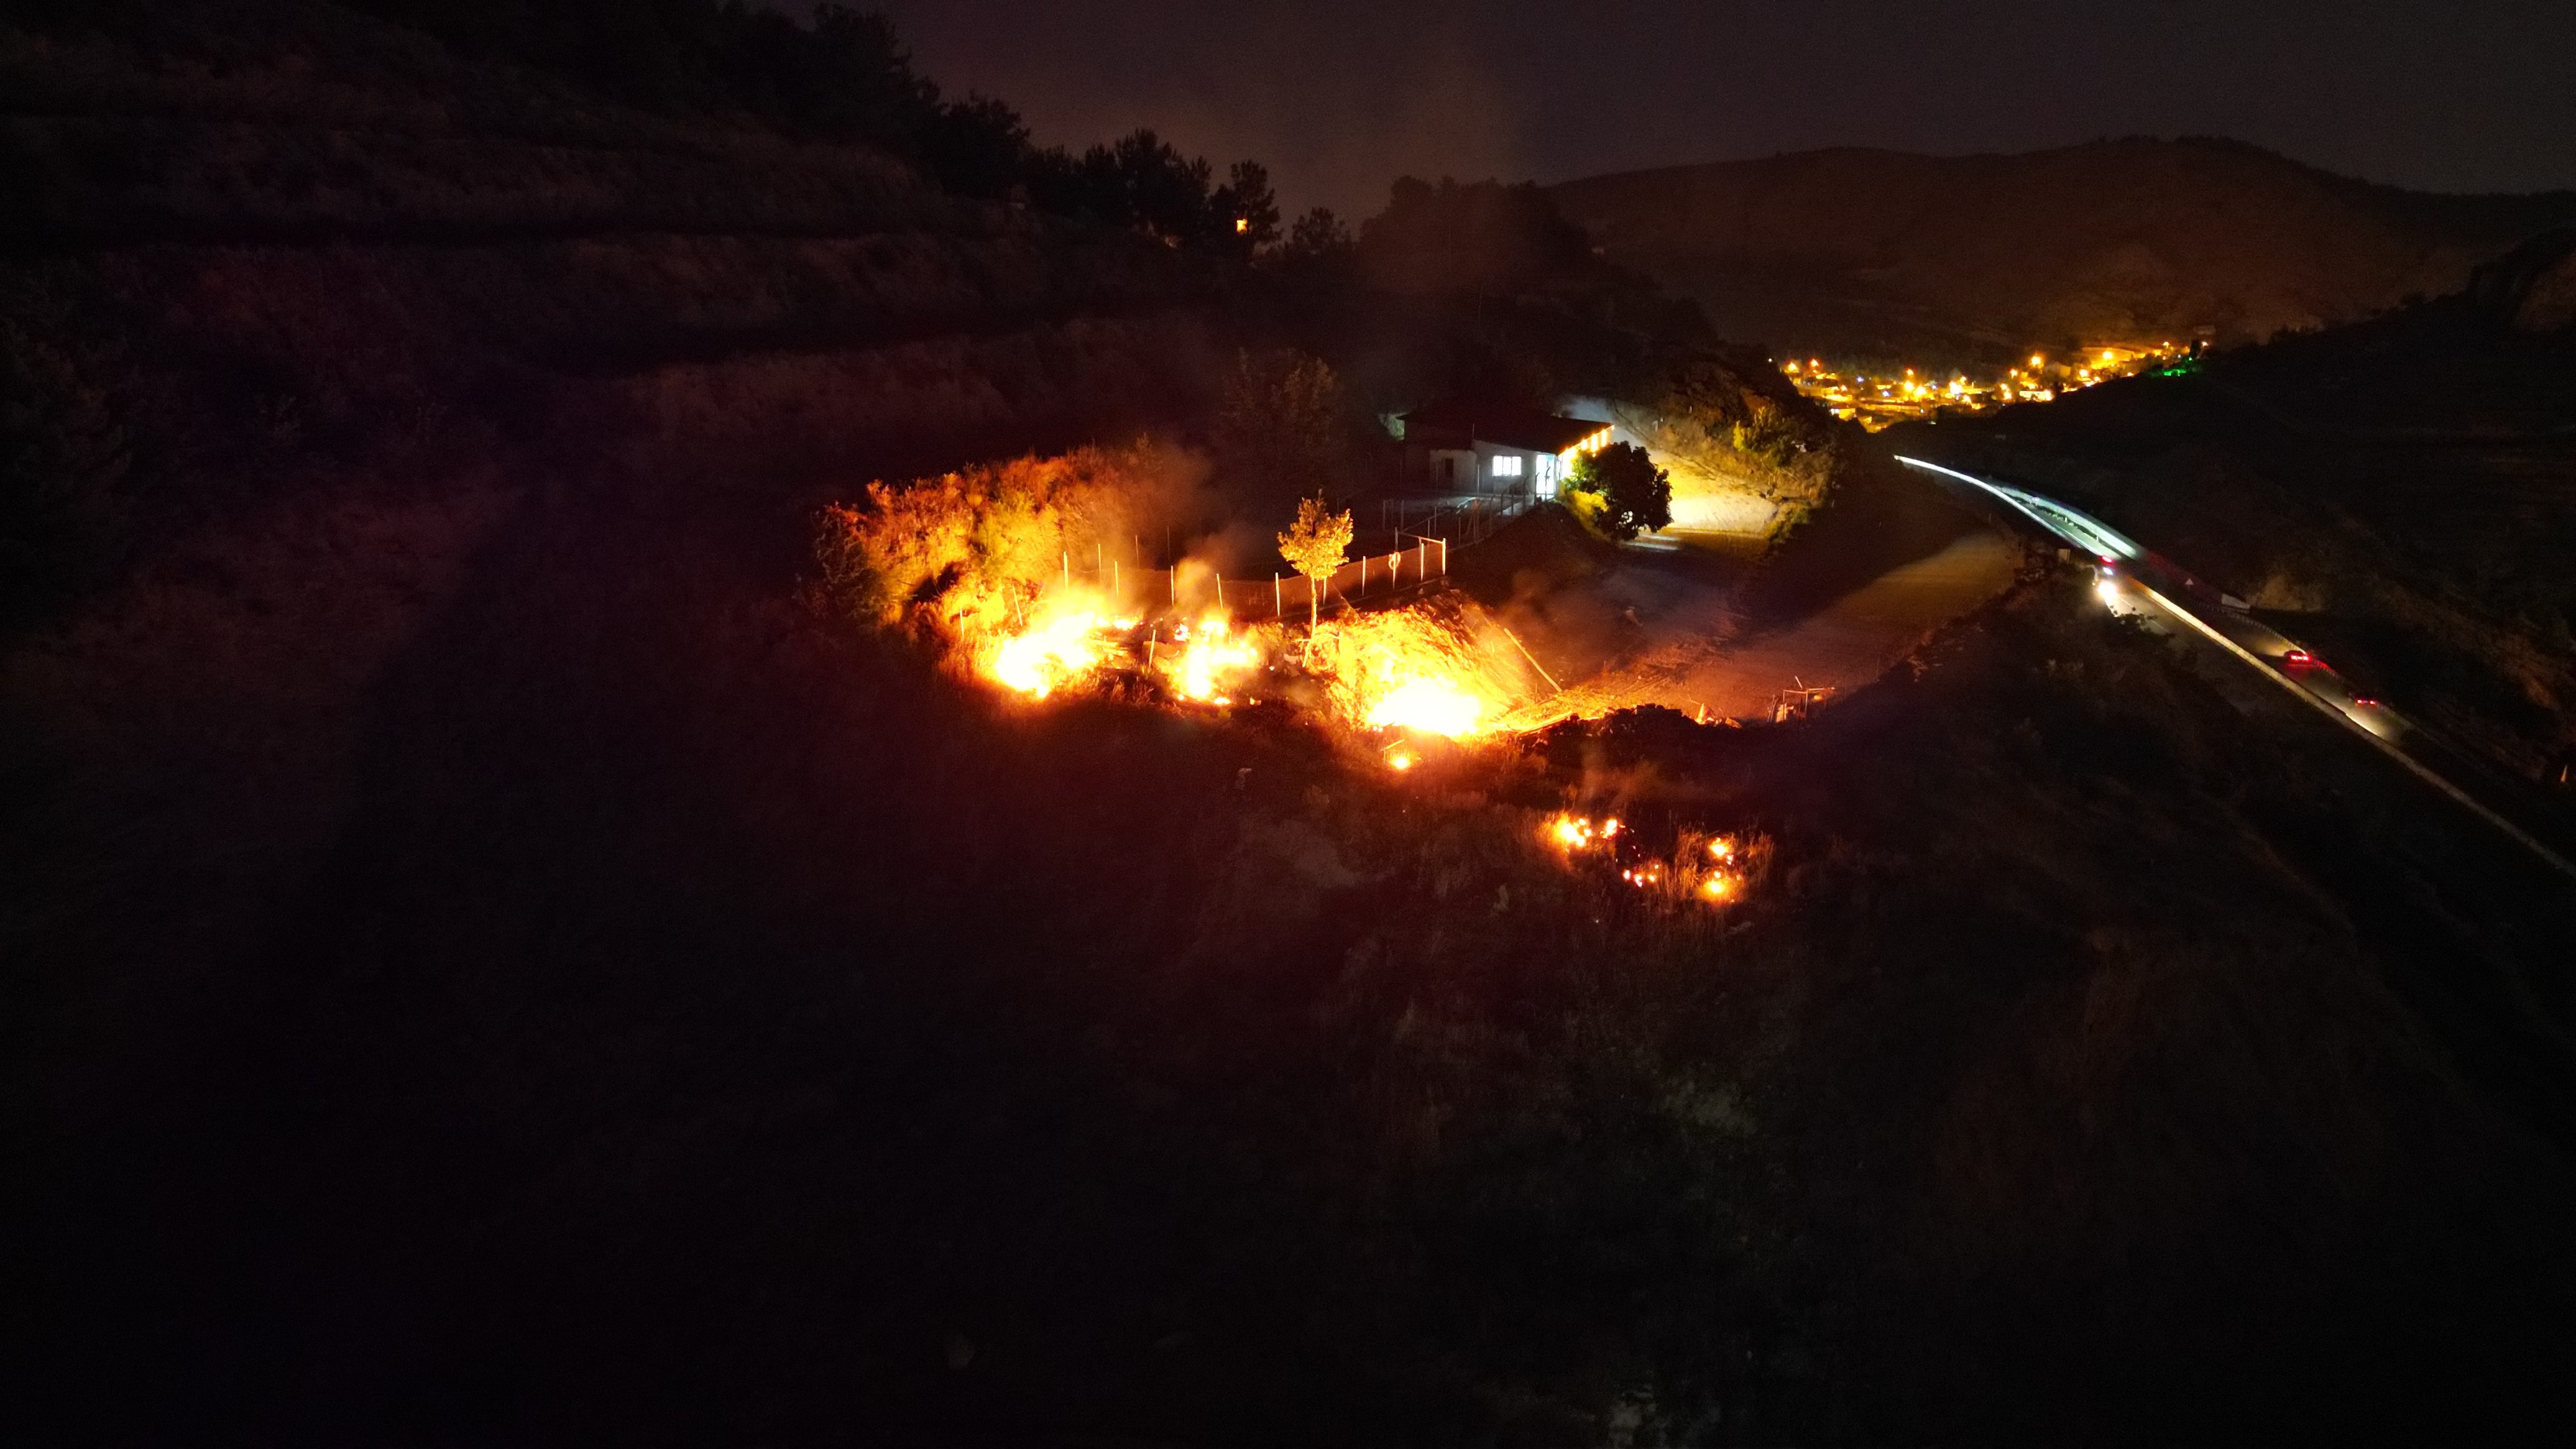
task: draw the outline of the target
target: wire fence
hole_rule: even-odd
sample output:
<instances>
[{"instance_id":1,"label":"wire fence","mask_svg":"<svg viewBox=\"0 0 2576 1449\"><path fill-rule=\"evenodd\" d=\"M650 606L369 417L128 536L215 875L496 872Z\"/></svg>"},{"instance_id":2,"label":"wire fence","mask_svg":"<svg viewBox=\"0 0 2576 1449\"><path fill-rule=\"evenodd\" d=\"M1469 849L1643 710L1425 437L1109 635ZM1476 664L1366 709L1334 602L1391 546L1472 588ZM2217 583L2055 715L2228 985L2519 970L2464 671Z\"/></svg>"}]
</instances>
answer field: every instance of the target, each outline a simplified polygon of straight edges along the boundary
<instances>
[{"instance_id":1,"label":"wire fence","mask_svg":"<svg viewBox=\"0 0 2576 1449\"><path fill-rule=\"evenodd\" d=\"M1531 497L1463 496L1440 498L1383 500L1378 533L1361 541L1384 546L1362 554L1319 583L1291 571L1251 577L1231 576L1191 562L1149 564L1142 537L1131 538L1123 556L1105 541L1095 541L1089 559L1068 551L1061 560L1063 583L1096 589L1116 611L1194 610L1221 604L1233 619L1320 617L1356 607L1360 602L1415 589L1448 573L1451 552L1482 541L1539 501Z\"/></svg>"},{"instance_id":2,"label":"wire fence","mask_svg":"<svg viewBox=\"0 0 2576 1449\"><path fill-rule=\"evenodd\" d=\"M1228 576L1204 565L1135 566L1115 557L1097 557L1087 565L1068 552L1062 562L1063 583L1095 589L1118 611L1196 610L1221 603L1230 616L1242 620L1304 617L1312 615L1329 615L1355 606L1362 600L1410 590L1445 574L1454 540L1411 534L1403 547L1365 555L1342 566L1319 586L1302 574L1276 572L1252 578Z\"/></svg>"},{"instance_id":3,"label":"wire fence","mask_svg":"<svg viewBox=\"0 0 2576 1449\"><path fill-rule=\"evenodd\" d=\"M1486 538L1513 519L1533 508L1540 500L1533 495L1468 495L1436 497L1391 497L1380 500L1380 530L1392 540L1419 533L1449 538L1455 547L1467 547Z\"/></svg>"},{"instance_id":4,"label":"wire fence","mask_svg":"<svg viewBox=\"0 0 2576 1449\"><path fill-rule=\"evenodd\" d=\"M1089 558L1069 551L1061 561L1066 589L1079 584L1103 594L1115 611L1189 611L1222 603L1233 619L1282 619L1338 613L1363 601L1419 588L1448 573L1451 553L1480 543L1539 502L1533 498L1476 498L1387 498L1378 510L1378 535L1364 537L1365 544L1378 544L1319 583L1293 571L1236 579L1194 562L1148 562L1142 536L1130 536L1127 549L1113 549L1107 541L1092 541Z\"/></svg>"}]
</instances>

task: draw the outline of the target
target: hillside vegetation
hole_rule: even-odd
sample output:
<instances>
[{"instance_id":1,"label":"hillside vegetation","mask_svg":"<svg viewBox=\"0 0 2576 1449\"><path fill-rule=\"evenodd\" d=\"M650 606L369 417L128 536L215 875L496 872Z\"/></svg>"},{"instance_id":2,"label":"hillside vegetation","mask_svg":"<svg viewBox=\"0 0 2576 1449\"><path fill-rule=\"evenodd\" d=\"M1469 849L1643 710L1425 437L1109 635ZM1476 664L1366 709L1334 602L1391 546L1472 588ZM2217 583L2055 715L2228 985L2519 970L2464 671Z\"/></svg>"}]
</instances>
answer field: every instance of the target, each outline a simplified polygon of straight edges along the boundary
<instances>
[{"instance_id":1,"label":"hillside vegetation","mask_svg":"<svg viewBox=\"0 0 2576 1449\"><path fill-rule=\"evenodd\" d=\"M2360 318L2409 298L2458 291L2475 265L2576 214L2576 193L2511 196L2439 196L2342 178L2242 144L2209 140L2125 139L2021 154L1933 157L1864 149L1840 149L1586 178L1549 189L1567 217L1590 231L1608 255L1699 301L1719 331L1780 351L1951 363L2079 342L2188 340L2203 326L2221 343Z\"/></svg>"}]
</instances>

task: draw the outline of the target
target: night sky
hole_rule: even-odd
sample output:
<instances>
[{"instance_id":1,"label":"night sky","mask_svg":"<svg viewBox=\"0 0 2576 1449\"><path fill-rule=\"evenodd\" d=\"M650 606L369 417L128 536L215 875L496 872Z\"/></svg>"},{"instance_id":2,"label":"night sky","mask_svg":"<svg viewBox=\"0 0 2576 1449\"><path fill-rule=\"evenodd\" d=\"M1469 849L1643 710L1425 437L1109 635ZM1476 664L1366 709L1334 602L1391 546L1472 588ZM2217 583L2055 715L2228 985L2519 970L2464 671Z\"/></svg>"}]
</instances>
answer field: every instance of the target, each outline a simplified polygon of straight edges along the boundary
<instances>
[{"instance_id":1,"label":"night sky","mask_svg":"<svg viewBox=\"0 0 2576 1449\"><path fill-rule=\"evenodd\" d=\"M2576 0L2121 0L1986 0L1902 7L1837 0L1577 4L1330 0L1222 6L1177 0L873 0L897 19L922 69L954 94L977 88L1018 105L1042 141L1082 144L1146 125L1220 163L1246 155L1268 162L1286 208L1322 203L1356 215L1379 208L1387 179L1401 173L1556 180L1608 171L1851 144L1945 153L2028 149L2117 135L2228 134L2343 173L2437 191L2576 188Z\"/></svg>"}]
</instances>

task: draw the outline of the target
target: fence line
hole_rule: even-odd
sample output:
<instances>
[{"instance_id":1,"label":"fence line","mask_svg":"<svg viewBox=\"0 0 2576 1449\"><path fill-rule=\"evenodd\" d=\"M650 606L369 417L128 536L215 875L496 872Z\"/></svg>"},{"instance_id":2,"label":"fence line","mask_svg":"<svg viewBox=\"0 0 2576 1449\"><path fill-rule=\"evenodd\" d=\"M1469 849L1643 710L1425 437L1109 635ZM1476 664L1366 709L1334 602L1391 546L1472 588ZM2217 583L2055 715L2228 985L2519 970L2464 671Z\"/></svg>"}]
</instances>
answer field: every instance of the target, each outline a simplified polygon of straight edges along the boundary
<instances>
[{"instance_id":1,"label":"fence line","mask_svg":"<svg viewBox=\"0 0 2576 1449\"><path fill-rule=\"evenodd\" d=\"M1109 598L1112 610L1194 608L1221 600L1231 617L1244 620L1305 617L1312 596L1320 613L1329 615L1356 606L1358 601L1411 589L1443 574L1451 540L1420 536L1408 549L1364 557L1341 566L1318 591L1304 575L1282 572L1263 579L1224 578L1211 572L1203 574L1186 595L1178 588L1178 568L1129 567L1119 560L1108 560L1105 572L1073 563L1060 563L1060 577L1067 588L1077 585L1098 589Z\"/></svg>"},{"instance_id":2,"label":"fence line","mask_svg":"<svg viewBox=\"0 0 2576 1449\"><path fill-rule=\"evenodd\" d=\"M1267 579L1226 579L1210 571L1188 599L1178 593L1178 566L1151 567L1144 565L1141 535L1132 539L1136 556L1131 560L1108 554L1103 543L1095 538L1092 564L1083 567L1075 549L1064 550L1058 570L1066 588L1079 583L1106 593L1113 609L1193 607L1220 602L1234 619L1291 619L1308 614L1310 597L1321 615L1355 608L1360 600L1413 589L1448 572L1450 551L1480 542L1536 503L1532 497L1468 497L1439 499L1389 499L1381 506L1382 538L1390 546L1342 565L1318 589L1302 574L1280 572ZM1445 522L1448 532L1434 531Z\"/></svg>"},{"instance_id":3,"label":"fence line","mask_svg":"<svg viewBox=\"0 0 2576 1449\"><path fill-rule=\"evenodd\" d=\"M1457 548L1480 542L1505 524L1534 507L1541 499L1525 495L1456 495L1432 498L1395 497L1381 500L1380 531L1391 540L1425 534L1449 538Z\"/></svg>"}]
</instances>

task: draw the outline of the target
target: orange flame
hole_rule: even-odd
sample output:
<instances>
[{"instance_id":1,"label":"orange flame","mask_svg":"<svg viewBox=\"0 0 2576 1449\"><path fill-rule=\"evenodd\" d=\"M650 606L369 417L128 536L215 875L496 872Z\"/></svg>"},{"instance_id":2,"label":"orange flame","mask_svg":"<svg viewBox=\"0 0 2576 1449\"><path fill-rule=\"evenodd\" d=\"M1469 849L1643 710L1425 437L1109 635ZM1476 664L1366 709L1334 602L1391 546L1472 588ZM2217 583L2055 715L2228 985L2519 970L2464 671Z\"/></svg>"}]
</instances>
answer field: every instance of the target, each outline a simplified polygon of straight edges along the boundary
<instances>
[{"instance_id":1,"label":"orange flame","mask_svg":"<svg viewBox=\"0 0 2576 1449\"><path fill-rule=\"evenodd\" d=\"M1183 699L1221 704L1231 703L1230 695L1222 692L1262 662L1263 652L1251 635L1236 633L1225 613L1213 610L1202 617L1195 631L1184 625L1175 629L1175 638L1183 646L1167 667L1174 689Z\"/></svg>"},{"instance_id":2,"label":"orange flame","mask_svg":"<svg viewBox=\"0 0 2576 1449\"><path fill-rule=\"evenodd\" d=\"M1042 620L1020 635L1002 642L989 659L987 672L1004 686L1042 700L1056 689L1086 679L1107 661L1112 645L1102 634L1105 622L1098 613L1085 609L1072 609Z\"/></svg>"},{"instance_id":3,"label":"orange flame","mask_svg":"<svg viewBox=\"0 0 2576 1449\"><path fill-rule=\"evenodd\" d=\"M1482 703L1475 697L1442 680L1416 676L1397 684L1374 703L1365 718L1371 727L1398 727L1460 739L1479 732Z\"/></svg>"}]
</instances>

